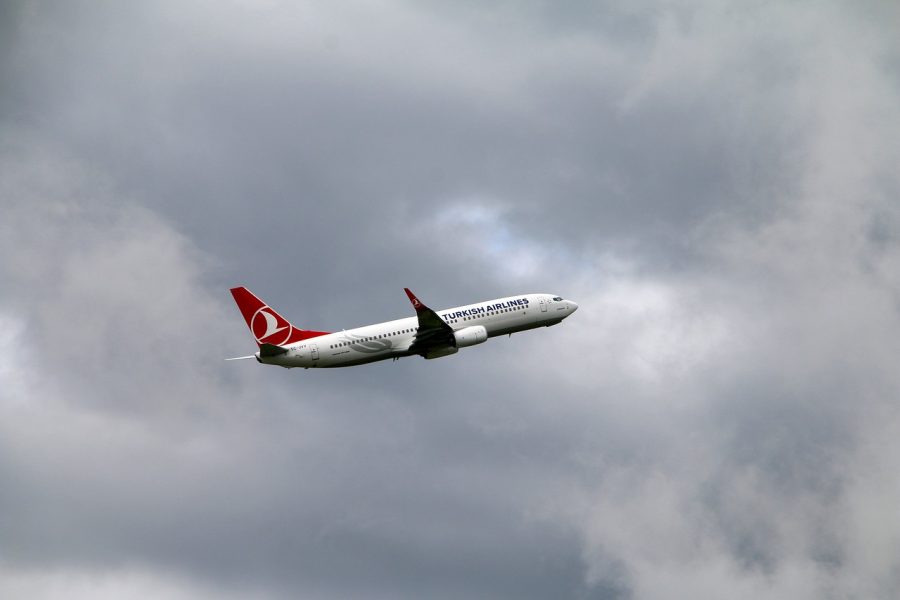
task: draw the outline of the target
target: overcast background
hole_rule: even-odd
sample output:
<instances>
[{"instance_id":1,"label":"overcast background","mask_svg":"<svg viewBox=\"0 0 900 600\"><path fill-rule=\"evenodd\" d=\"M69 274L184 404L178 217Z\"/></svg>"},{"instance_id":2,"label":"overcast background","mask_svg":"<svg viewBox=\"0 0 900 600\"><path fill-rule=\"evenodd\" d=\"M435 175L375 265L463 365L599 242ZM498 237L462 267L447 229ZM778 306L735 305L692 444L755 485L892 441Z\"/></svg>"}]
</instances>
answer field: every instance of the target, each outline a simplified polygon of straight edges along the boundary
<instances>
[{"instance_id":1,"label":"overcast background","mask_svg":"<svg viewBox=\"0 0 900 600\"><path fill-rule=\"evenodd\" d=\"M896 1L659 2L4 2L0 17L0 598L574 598L891 599L900 596L900 14ZM434 362L414 358L340 370L287 370L221 359L256 349L227 289L246 284L299 326L333 330L410 315L404 285L437 309L521 292L550 292L579 302L579 312L558 327L502 338Z\"/></svg>"}]
</instances>

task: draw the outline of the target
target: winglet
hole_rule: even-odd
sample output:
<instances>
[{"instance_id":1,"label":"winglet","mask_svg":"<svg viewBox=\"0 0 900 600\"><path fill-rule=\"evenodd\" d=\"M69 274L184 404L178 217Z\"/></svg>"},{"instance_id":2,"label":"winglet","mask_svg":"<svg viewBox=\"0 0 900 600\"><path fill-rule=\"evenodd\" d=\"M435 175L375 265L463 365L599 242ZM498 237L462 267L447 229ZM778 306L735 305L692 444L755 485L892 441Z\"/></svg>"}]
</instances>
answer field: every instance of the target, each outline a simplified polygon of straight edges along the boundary
<instances>
[{"instance_id":1,"label":"winglet","mask_svg":"<svg viewBox=\"0 0 900 600\"><path fill-rule=\"evenodd\" d=\"M412 304L415 309L416 309L417 313L428 310L428 309L415 295L409 288L404 288L404 290Z\"/></svg>"}]
</instances>

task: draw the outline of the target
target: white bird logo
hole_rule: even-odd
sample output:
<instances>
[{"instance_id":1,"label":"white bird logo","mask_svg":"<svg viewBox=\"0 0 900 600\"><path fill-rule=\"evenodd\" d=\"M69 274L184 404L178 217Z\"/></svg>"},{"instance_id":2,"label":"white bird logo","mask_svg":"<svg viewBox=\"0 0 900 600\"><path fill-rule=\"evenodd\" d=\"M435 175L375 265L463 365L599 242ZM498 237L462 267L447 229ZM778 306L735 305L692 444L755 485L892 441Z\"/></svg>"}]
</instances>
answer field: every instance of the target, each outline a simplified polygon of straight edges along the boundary
<instances>
[{"instance_id":1,"label":"white bird logo","mask_svg":"<svg viewBox=\"0 0 900 600\"><path fill-rule=\"evenodd\" d=\"M266 331L259 339L261 340L269 337L274 334L287 328L286 326L278 327L278 323L276 317L270 313L264 310L259 313L265 318L266 324Z\"/></svg>"}]
</instances>

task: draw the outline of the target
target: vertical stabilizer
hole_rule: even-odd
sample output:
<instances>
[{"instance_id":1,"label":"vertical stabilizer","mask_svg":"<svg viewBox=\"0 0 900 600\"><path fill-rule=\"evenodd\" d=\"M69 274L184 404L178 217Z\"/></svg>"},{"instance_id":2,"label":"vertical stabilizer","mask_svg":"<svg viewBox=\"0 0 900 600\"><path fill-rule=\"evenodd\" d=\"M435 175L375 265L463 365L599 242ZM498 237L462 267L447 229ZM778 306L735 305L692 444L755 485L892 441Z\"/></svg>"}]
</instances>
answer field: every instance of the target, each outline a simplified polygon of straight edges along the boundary
<instances>
[{"instance_id":1,"label":"vertical stabilizer","mask_svg":"<svg viewBox=\"0 0 900 600\"><path fill-rule=\"evenodd\" d=\"M259 345L282 346L329 333L325 332L300 329L294 326L277 312L244 287L235 287L230 290L239 309L248 327Z\"/></svg>"}]
</instances>

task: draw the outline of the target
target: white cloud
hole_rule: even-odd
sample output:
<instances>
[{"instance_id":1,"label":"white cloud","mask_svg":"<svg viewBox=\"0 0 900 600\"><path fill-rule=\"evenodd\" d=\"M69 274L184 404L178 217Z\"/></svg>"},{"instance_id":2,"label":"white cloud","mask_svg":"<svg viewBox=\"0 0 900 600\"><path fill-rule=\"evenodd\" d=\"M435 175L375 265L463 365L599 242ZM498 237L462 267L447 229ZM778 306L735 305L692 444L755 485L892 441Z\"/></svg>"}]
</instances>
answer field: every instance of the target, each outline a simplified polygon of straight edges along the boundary
<instances>
[{"instance_id":1,"label":"white cloud","mask_svg":"<svg viewBox=\"0 0 900 600\"><path fill-rule=\"evenodd\" d=\"M235 592L219 589L211 590L172 574L160 573L133 567L125 567L116 570L88 572L77 570L56 569L52 570L39 570L19 569L0 563L0 594L5 598L26 598L34 600L53 600L61 598L76 600L137 600L151 597L163 600L194 600L202 598L263 598L267 596L252 593L248 591Z\"/></svg>"}]
</instances>

